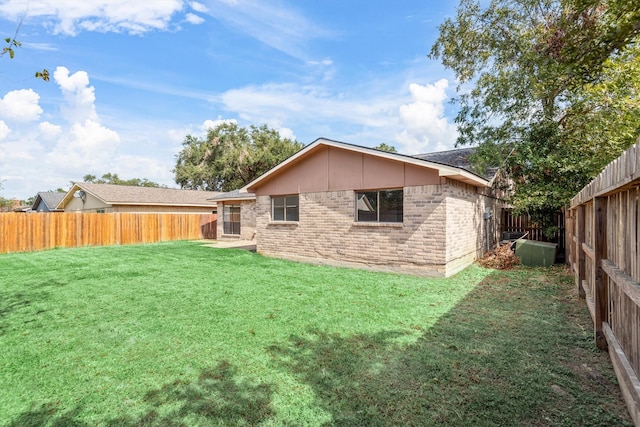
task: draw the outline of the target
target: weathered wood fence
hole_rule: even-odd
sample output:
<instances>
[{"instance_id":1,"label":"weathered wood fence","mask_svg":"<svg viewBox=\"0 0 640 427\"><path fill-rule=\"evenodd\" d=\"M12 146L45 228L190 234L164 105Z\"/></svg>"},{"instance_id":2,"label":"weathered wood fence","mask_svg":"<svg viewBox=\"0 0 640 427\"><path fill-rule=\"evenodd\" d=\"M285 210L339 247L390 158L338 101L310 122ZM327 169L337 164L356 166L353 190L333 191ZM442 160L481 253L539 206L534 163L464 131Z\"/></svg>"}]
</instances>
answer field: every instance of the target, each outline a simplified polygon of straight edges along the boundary
<instances>
[{"instance_id":1,"label":"weathered wood fence","mask_svg":"<svg viewBox=\"0 0 640 427\"><path fill-rule=\"evenodd\" d=\"M123 244L148 243L163 241L194 239L216 239L216 214L175 214L153 213L0 213L0 253L27 252L62 247L95 246Z\"/></svg>"},{"instance_id":2,"label":"weathered wood fence","mask_svg":"<svg viewBox=\"0 0 640 427\"><path fill-rule=\"evenodd\" d=\"M518 216L513 214L513 210L509 208L503 208L501 214L502 215L501 222L502 240L517 238L515 236L519 236L526 233L526 239L537 241L558 243L558 254L564 254L565 248L565 223L564 212L559 211L554 214L553 218L549 218L549 224L539 224L532 221L528 215L522 215ZM552 236L545 235L544 230L545 226L553 226L556 230Z\"/></svg>"},{"instance_id":3,"label":"weathered wood fence","mask_svg":"<svg viewBox=\"0 0 640 427\"><path fill-rule=\"evenodd\" d=\"M609 351L625 400L636 425L640 425L640 382L637 377L640 372L640 246L638 242L640 231L640 141L607 167L600 175L572 199L570 208L567 213L567 246L569 250L569 263L575 275L579 293L585 300L594 321L595 340L598 347Z\"/></svg>"}]
</instances>

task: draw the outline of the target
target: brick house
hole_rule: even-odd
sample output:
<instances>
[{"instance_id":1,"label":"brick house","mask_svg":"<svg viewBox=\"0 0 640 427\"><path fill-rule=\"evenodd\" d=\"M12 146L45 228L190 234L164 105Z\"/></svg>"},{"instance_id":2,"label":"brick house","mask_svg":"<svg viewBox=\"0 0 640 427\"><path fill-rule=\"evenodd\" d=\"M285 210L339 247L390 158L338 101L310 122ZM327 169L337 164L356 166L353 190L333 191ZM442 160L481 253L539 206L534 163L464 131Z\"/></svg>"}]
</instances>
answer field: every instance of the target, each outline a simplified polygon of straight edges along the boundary
<instances>
[{"instance_id":1,"label":"brick house","mask_svg":"<svg viewBox=\"0 0 640 427\"><path fill-rule=\"evenodd\" d=\"M465 268L494 243L497 229L493 217L499 208L498 201L491 196L490 180L464 168L426 159L429 155L407 156L320 138L244 187L240 192L255 195L254 213L257 251L264 255L309 262L358 267L386 271L410 272L425 275L447 277Z\"/></svg>"},{"instance_id":2,"label":"brick house","mask_svg":"<svg viewBox=\"0 0 640 427\"><path fill-rule=\"evenodd\" d=\"M250 241L254 240L256 232L255 194L242 190L235 190L230 192L220 194L209 199L209 200L217 203L218 211L218 218L223 220L217 221L217 235L219 240L241 240Z\"/></svg>"}]
</instances>

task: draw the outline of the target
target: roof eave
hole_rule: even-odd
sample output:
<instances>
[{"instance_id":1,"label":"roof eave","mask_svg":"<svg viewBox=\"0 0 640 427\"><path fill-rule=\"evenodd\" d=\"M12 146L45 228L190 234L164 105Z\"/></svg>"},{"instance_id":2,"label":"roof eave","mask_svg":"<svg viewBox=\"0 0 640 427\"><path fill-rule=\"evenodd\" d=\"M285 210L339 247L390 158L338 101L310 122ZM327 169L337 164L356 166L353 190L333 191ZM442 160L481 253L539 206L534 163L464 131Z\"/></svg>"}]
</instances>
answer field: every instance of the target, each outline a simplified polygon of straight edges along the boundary
<instances>
[{"instance_id":1,"label":"roof eave","mask_svg":"<svg viewBox=\"0 0 640 427\"><path fill-rule=\"evenodd\" d=\"M444 173L440 173L440 176L443 177L453 179L472 185L480 187L490 187L490 181L465 171L459 170L453 173L446 172Z\"/></svg>"},{"instance_id":2,"label":"roof eave","mask_svg":"<svg viewBox=\"0 0 640 427\"><path fill-rule=\"evenodd\" d=\"M217 202L237 201L247 201L256 200L256 196L255 195L251 197L250 196L244 197L235 197L221 198L214 200Z\"/></svg>"},{"instance_id":3,"label":"roof eave","mask_svg":"<svg viewBox=\"0 0 640 427\"><path fill-rule=\"evenodd\" d=\"M206 203L175 203L153 202L130 202L112 201L108 201L104 203L114 206L154 206L177 207L216 207L216 202Z\"/></svg>"}]
</instances>

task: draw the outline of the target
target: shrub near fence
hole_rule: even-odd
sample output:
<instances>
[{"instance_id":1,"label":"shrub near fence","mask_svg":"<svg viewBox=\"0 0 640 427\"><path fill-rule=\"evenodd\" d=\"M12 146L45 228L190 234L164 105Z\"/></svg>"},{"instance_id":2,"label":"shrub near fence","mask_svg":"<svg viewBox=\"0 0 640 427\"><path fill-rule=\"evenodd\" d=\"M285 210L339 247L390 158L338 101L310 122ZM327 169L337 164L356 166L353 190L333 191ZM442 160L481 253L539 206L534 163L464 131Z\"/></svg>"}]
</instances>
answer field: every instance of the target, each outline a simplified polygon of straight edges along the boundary
<instances>
[{"instance_id":1,"label":"shrub near fence","mask_svg":"<svg viewBox=\"0 0 640 427\"><path fill-rule=\"evenodd\" d=\"M2 213L0 217L0 253L27 252L62 247L95 246L122 244L149 243L163 241L195 239L216 239L216 214L176 214L154 213Z\"/></svg>"},{"instance_id":2,"label":"shrub near fence","mask_svg":"<svg viewBox=\"0 0 640 427\"><path fill-rule=\"evenodd\" d=\"M640 371L640 246L638 239L640 232L640 141L606 167L603 172L573 199L567 215L567 246L569 250L569 261L576 278L576 283L581 297L585 298L588 307L594 321L595 339L599 348L608 349L627 405L636 425L640 425L640 382L637 377Z\"/></svg>"}]
</instances>

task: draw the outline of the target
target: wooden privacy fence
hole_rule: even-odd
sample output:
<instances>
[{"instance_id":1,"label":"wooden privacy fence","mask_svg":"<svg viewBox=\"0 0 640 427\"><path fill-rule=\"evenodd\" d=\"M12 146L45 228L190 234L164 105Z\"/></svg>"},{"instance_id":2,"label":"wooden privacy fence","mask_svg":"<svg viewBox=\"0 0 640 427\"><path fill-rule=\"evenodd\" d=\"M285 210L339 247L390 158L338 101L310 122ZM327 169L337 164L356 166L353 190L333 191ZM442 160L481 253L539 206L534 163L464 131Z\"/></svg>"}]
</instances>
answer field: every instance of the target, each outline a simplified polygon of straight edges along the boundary
<instances>
[{"instance_id":1,"label":"wooden privacy fence","mask_svg":"<svg viewBox=\"0 0 640 427\"><path fill-rule=\"evenodd\" d=\"M636 425L640 425L640 384L638 377L640 370L640 248L638 241L640 227L640 141L606 167L604 171L571 200L571 207L567 213L567 246L569 250L569 262L575 277L580 296L584 298L594 321L595 339L598 347L609 351L627 406Z\"/></svg>"},{"instance_id":2,"label":"wooden privacy fence","mask_svg":"<svg viewBox=\"0 0 640 427\"><path fill-rule=\"evenodd\" d=\"M97 246L105 245L128 244L190 239L216 239L216 214L176 214L154 213L0 213L0 253L35 251L60 247Z\"/></svg>"},{"instance_id":3,"label":"wooden privacy fence","mask_svg":"<svg viewBox=\"0 0 640 427\"><path fill-rule=\"evenodd\" d=\"M526 239L537 241L558 243L558 254L564 254L565 246L565 227L564 212L560 211L554 213L553 218L549 218L550 223L546 224L538 224L532 221L528 214L518 216L513 214L513 210L509 208L503 208L501 215L502 239L507 240L518 237L526 233ZM556 228L553 236L546 236L544 233L544 226L552 226Z\"/></svg>"}]
</instances>

